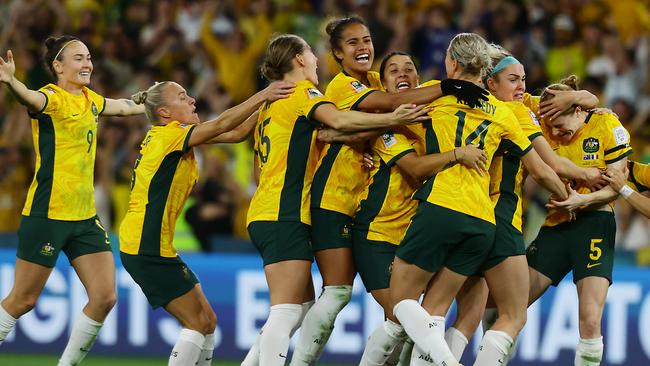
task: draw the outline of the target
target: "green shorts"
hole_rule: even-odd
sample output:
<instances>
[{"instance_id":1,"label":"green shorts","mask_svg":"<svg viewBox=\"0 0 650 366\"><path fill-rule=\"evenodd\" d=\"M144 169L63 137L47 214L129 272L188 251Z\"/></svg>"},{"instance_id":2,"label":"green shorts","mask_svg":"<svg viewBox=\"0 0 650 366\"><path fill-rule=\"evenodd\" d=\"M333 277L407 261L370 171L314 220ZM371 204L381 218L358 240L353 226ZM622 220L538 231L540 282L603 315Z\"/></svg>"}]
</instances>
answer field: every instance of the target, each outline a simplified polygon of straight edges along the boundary
<instances>
[{"instance_id":1,"label":"green shorts","mask_svg":"<svg viewBox=\"0 0 650 366\"><path fill-rule=\"evenodd\" d=\"M497 218L496 221L497 221L495 231L495 242L485 262L482 267L482 272L489 270L502 262L509 257L522 255L526 255L526 245L524 239L523 234L513 226L510 222L506 222Z\"/></svg>"},{"instance_id":2,"label":"green shorts","mask_svg":"<svg viewBox=\"0 0 650 366\"><path fill-rule=\"evenodd\" d=\"M310 226L300 222L276 221L254 221L249 224L248 229L249 234L253 243L263 258L264 266L275 263L290 260L300 260L313 261L313 256L310 241Z\"/></svg>"},{"instance_id":3,"label":"green shorts","mask_svg":"<svg viewBox=\"0 0 650 366\"><path fill-rule=\"evenodd\" d=\"M367 231L353 229L353 255L355 266L368 293L374 290L385 289L389 288L391 271L394 258L398 246L384 241L373 241L367 239Z\"/></svg>"},{"instance_id":4,"label":"green shorts","mask_svg":"<svg viewBox=\"0 0 650 366\"><path fill-rule=\"evenodd\" d=\"M18 234L19 241L17 251L17 257L26 261L42 265L50 268L55 266L59 254L62 249L70 262L76 258L83 255L106 251L111 251L110 241L107 233L100 222L98 216L80 221L64 221L38 217L22 216Z\"/></svg>"},{"instance_id":5,"label":"green shorts","mask_svg":"<svg viewBox=\"0 0 650 366\"><path fill-rule=\"evenodd\" d=\"M396 256L429 272L436 272L444 266L457 273L467 276L474 275L479 271L494 243L495 225L486 221L424 201L420 201L416 213L411 221L403 239L396 252Z\"/></svg>"},{"instance_id":6,"label":"green shorts","mask_svg":"<svg viewBox=\"0 0 650 366\"><path fill-rule=\"evenodd\" d=\"M607 278L611 285L613 267L616 230L614 214L610 212L597 211L579 213L575 221L563 223L552 227L542 227L537 237L527 250L527 258L529 266L551 279L556 287L569 271L573 271L573 279L574 283L585 277L594 276Z\"/></svg>"},{"instance_id":7,"label":"green shorts","mask_svg":"<svg viewBox=\"0 0 650 366\"><path fill-rule=\"evenodd\" d=\"M194 288L199 281L195 275L182 260L179 256L172 258L142 255L133 255L120 252L120 258L124 267L134 280L141 288L152 308L164 307L171 301L185 294Z\"/></svg>"},{"instance_id":8,"label":"green shorts","mask_svg":"<svg viewBox=\"0 0 650 366\"><path fill-rule=\"evenodd\" d=\"M315 252L326 249L347 248L352 248L352 235L353 219L346 215L338 212L317 208L311 208L311 214L312 226L311 224L312 239L311 237L313 251Z\"/></svg>"}]
</instances>

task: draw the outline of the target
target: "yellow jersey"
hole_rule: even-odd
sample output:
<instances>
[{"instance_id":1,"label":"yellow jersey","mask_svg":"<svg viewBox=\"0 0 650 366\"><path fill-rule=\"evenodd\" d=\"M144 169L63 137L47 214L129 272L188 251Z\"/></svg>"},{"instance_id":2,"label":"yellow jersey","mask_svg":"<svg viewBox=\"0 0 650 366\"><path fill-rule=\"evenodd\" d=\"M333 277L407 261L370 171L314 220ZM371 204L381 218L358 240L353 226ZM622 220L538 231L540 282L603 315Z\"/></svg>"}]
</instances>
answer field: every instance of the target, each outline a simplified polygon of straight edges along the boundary
<instances>
[{"instance_id":1,"label":"yellow jersey","mask_svg":"<svg viewBox=\"0 0 650 366\"><path fill-rule=\"evenodd\" d=\"M354 220L355 229L359 229L365 232L368 240L385 242L396 245L400 244L402 238L417 207L417 202L411 199L414 190L405 178L404 174L395 163L405 155L413 152L422 156L425 152L423 140L410 138L396 130L386 133L375 140L372 145L373 154L379 156L379 167L373 171L370 183L362 194L358 211ZM422 124L409 126L409 130L413 131L419 136L424 136L424 129ZM417 133L418 128L421 132Z\"/></svg>"},{"instance_id":2,"label":"yellow jersey","mask_svg":"<svg viewBox=\"0 0 650 366\"><path fill-rule=\"evenodd\" d=\"M358 209L358 197L368 183L369 173L363 166L363 152L354 147L339 143L327 144L322 151L318 168L314 178L312 190L312 200L311 207L325 209L341 213L353 217ZM367 73L370 86L365 85L356 79L341 72L334 77L327 87L325 96L334 102L338 110L356 110L358 106L369 94L382 88L378 72L371 72Z\"/></svg>"},{"instance_id":3,"label":"yellow jersey","mask_svg":"<svg viewBox=\"0 0 650 366\"><path fill-rule=\"evenodd\" d=\"M313 176L317 166L321 144L316 143L316 122L313 118L313 114L318 105L331 102L309 81L305 80L297 83L294 93L288 98L265 104L261 107L257 126L254 137L256 154L260 165L259 185L252 199L247 216L247 225L254 221L293 221L311 224L310 209L310 198Z\"/></svg>"},{"instance_id":4,"label":"yellow jersey","mask_svg":"<svg viewBox=\"0 0 650 366\"><path fill-rule=\"evenodd\" d=\"M198 167L193 150L188 144L194 125L188 125L175 121L163 126L152 126L141 144L140 156L136 161L132 178L129 208L120 226L119 233L120 251L132 255L144 255L166 257L177 257L173 242L176 221L198 178Z\"/></svg>"},{"instance_id":5,"label":"yellow jersey","mask_svg":"<svg viewBox=\"0 0 650 366\"><path fill-rule=\"evenodd\" d=\"M628 182L637 192L641 193L650 190L650 165L642 163L635 161L629 160L628 163L629 174L628 177Z\"/></svg>"},{"instance_id":6,"label":"yellow jersey","mask_svg":"<svg viewBox=\"0 0 650 366\"><path fill-rule=\"evenodd\" d=\"M510 153L506 146L498 150L489 168L490 180L490 196L495 206L495 214L498 219L509 223L520 232L522 231L523 195L523 183L526 175L524 167L519 157ZM541 136L543 137L540 125L534 113L527 107L519 102L511 101L513 102L505 102L515 115L524 133L531 142L536 138Z\"/></svg>"},{"instance_id":7,"label":"yellow jersey","mask_svg":"<svg viewBox=\"0 0 650 366\"><path fill-rule=\"evenodd\" d=\"M508 149L510 155L521 157L533 147L522 130L514 114L506 104L489 94L487 101L477 108L471 108L452 96L443 96L428 105L434 109L429 114L432 121L432 130L427 132L427 153L437 153L449 151L470 144L477 144L484 150L488 157L487 165L490 166L497 149L501 146ZM494 205L489 196L490 183L490 175L480 176L476 170L467 168L461 164L456 164L428 179L421 188L416 191L414 198L472 216L495 224ZM430 85L429 81L422 86Z\"/></svg>"},{"instance_id":8,"label":"yellow jersey","mask_svg":"<svg viewBox=\"0 0 650 366\"><path fill-rule=\"evenodd\" d=\"M35 174L28 192L22 215L27 216L43 217L56 220L77 221L88 219L96 215L94 196L94 170L96 151L96 137L98 117L103 111L105 106L105 98L83 86L81 95L72 94L54 84L49 84L38 90L46 97L46 104L41 112L34 114L31 122L35 152Z\"/></svg>"},{"instance_id":9,"label":"yellow jersey","mask_svg":"<svg viewBox=\"0 0 650 366\"><path fill-rule=\"evenodd\" d=\"M576 132L569 144L562 145L552 140L548 142L558 155L566 157L579 167L606 169L607 165L619 161L632 153L629 133L613 115L609 114L600 115L589 112L586 117L582 128ZM554 226L569 220L569 215L562 211L551 209L547 215L544 226ZM578 186L574 188L580 193L590 193L589 188ZM609 205L613 207L613 202Z\"/></svg>"}]
</instances>

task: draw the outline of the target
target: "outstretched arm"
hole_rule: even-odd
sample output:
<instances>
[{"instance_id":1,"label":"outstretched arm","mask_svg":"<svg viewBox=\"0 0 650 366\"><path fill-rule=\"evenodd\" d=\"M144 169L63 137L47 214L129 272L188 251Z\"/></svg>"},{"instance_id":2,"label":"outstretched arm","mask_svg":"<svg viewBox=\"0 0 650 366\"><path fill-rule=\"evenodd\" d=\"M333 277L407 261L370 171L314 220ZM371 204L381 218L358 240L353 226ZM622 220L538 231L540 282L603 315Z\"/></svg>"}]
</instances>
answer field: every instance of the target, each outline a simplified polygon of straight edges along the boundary
<instances>
[{"instance_id":1,"label":"outstretched arm","mask_svg":"<svg viewBox=\"0 0 650 366\"><path fill-rule=\"evenodd\" d=\"M102 113L103 116L125 116L136 115L145 113L145 109L144 105L140 105L136 103L129 99L115 99L105 98L105 105L104 110Z\"/></svg>"},{"instance_id":2,"label":"outstretched arm","mask_svg":"<svg viewBox=\"0 0 650 366\"><path fill-rule=\"evenodd\" d=\"M254 112L251 116L247 118L245 122L241 124L232 130L224 133L218 136L207 141L206 143L212 144L219 143L235 143L244 141L250 134L254 129L258 121L259 111Z\"/></svg>"},{"instance_id":3,"label":"outstretched arm","mask_svg":"<svg viewBox=\"0 0 650 366\"><path fill-rule=\"evenodd\" d=\"M6 60L0 57L0 82L4 83L21 104L28 108L30 113L36 113L41 112L46 105L46 98L43 93L29 89L21 82L15 78L15 65L12 52L11 50L7 51Z\"/></svg>"}]
</instances>

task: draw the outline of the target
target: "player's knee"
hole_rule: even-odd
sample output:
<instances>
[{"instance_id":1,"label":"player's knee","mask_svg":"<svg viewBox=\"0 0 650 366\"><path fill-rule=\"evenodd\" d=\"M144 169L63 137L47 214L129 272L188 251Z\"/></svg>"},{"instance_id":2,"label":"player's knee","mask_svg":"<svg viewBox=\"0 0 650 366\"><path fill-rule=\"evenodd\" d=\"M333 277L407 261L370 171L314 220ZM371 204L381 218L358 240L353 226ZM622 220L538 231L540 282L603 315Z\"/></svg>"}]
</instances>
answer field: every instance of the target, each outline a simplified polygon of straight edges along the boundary
<instances>
[{"instance_id":1,"label":"player's knee","mask_svg":"<svg viewBox=\"0 0 650 366\"><path fill-rule=\"evenodd\" d=\"M211 334L215 331L217 323L217 317L215 313L211 308L207 313L208 319L206 331L206 334Z\"/></svg>"},{"instance_id":2,"label":"player's knee","mask_svg":"<svg viewBox=\"0 0 650 366\"><path fill-rule=\"evenodd\" d=\"M580 316L580 332L582 338L595 338L600 336L601 330L601 319L595 316L591 316L587 315L588 316Z\"/></svg>"},{"instance_id":3,"label":"player's knee","mask_svg":"<svg viewBox=\"0 0 650 366\"><path fill-rule=\"evenodd\" d=\"M38 295L25 294L21 295L11 296L7 299L11 304L12 309L21 315L22 315L32 310L35 306L38 299Z\"/></svg>"},{"instance_id":4,"label":"player's knee","mask_svg":"<svg viewBox=\"0 0 650 366\"><path fill-rule=\"evenodd\" d=\"M89 296L89 302L91 306L103 313L108 314L112 309L115 305L117 301L116 293L113 291L107 290L109 291L103 291L102 293L94 294L91 296Z\"/></svg>"}]
</instances>

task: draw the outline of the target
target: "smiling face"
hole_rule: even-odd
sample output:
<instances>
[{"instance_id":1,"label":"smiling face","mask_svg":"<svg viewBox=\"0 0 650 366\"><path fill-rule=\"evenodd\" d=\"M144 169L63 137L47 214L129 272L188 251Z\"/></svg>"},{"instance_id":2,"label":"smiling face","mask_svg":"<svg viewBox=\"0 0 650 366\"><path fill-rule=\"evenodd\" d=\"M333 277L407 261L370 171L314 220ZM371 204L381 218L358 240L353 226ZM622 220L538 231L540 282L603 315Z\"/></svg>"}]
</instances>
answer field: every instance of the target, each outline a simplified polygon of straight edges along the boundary
<instances>
[{"instance_id":1,"label":"smiling face","mask_svg":"<svg viewBox=\"0 0 650 366\"><path fill-rule=\"evenodd\" d=\"M405 91L418 86L418 75L417 70L411 58L406 55L398 55L400 54L392 56L386 60L385 65L382 82L388 92L395 93Z\"/></svg>"},{"instance_id":2,"label":"smiling face","mask_svg":"<svg viewBox=\"0 0 650 366\"><path fill-rule=\"evenodd\" d=\"M334 50L335 57L340 60L344 70L349 73L365 74L371 69L374 58L374 46L368 29L365 25L357 23L353 23L348 25L342 33L341 41L338 49Z\"/></svg>"},{"instance_id":3,"label":"smiling face","mask_svg":"<svg viewBox=\"0 0 650 366\"><path fill-rule=\"evenodd\" d=\"M195 110L195 99L187 95L185 89L175 82L170 82L165 88L163 95L164 105L160 107L158 113L160 117L171 121L175 120L187 124L198 124L200 120Z\"/></svg>"},{"instance_id":4,"label":"smiling face","mask_svg":"<svg viewBox=\"0 0 650 366\"><path fill-rule=\"evenodd\" d=\"M52 64L59 83L67 83L80 86L86 86L90 84L90 79L93 69L90 52L84 43L80 41L72 41L64 47L60 55L60 60L54 60Z\"/></svg>"},{"instance_id":5,"label":"smiling face","mask_svg":"<svg viewBox=\"0 0 650 366\"><path fill-rule=\"evenodd\" d=\"M489 91L500 100L505 101L523 101L526 86L525 85L526 76L523 65L519 64L513 64L504 68L495 76L488 79L487 84Z\"/></svg>"}]
</instances>

